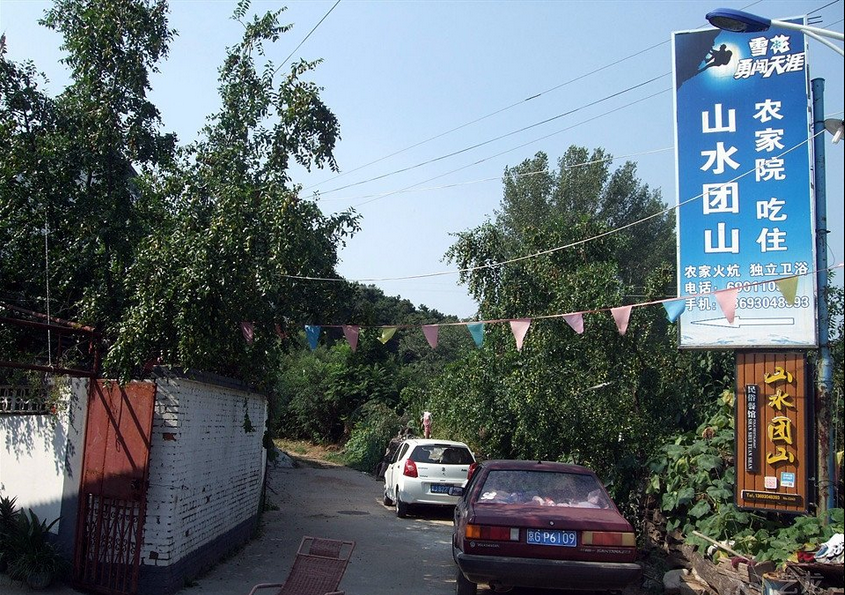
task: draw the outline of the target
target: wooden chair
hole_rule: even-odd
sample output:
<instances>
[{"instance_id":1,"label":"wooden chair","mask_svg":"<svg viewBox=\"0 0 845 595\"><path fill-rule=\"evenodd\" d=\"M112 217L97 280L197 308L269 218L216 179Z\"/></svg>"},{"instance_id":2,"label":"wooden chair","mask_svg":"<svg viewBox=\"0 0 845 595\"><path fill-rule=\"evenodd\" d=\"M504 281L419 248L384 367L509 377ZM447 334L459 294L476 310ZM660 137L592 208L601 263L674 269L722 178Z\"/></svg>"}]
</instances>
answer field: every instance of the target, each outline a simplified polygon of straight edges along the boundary
<instances>
[{"instance_id":1,"label":"wooden chair","mask_svg":"<svg viewBox=\"0 0 845 595\"><path fill-rule=\"evenodd\" d=\"M356 542L304 536L300 545L288 577L283 583L263 583L255 585L248 595L254 595L259 589L275 589L274 595L344 595L344 591L337 590L344 574Z\"/></svg>"}]
</instances>

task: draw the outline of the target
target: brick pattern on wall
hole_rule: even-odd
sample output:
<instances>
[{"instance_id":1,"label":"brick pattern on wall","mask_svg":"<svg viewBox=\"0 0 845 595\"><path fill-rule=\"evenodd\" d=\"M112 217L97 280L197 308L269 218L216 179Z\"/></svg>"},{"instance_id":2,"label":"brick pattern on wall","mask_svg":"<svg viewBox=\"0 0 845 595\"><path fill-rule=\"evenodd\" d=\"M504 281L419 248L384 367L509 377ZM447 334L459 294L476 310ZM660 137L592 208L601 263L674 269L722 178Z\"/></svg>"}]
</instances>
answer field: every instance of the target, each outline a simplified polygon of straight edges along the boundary
<instances>
[{"instance_id":1,"label":"brick pattern on wall","mask_svg":"<svg viewBox=\"0 0 845 595\"><path fill-rule=\"evenodd\" d=\"M266 452L262 445L267 400L263 395L181 378L159 378L150 455L150 472L142 565L160 567L175 564L239 527L257 515L262 489ZM255 431L245 432L244 413L248 416Z\"/></svg>"}]
</instances>

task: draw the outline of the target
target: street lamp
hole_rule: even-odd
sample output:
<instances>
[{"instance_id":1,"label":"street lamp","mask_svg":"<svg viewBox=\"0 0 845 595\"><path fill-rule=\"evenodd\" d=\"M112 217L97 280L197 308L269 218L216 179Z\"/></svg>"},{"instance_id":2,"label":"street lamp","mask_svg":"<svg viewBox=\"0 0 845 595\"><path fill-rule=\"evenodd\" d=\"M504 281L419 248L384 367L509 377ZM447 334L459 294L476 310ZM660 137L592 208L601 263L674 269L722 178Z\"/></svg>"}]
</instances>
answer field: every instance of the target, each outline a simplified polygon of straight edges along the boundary
<instances>
[{"instance_id":1,"label":"street lamp","mask_svg":"<svg viewBox=\"0 0 845 595\"><path fill-rule=\"evenodd\" d=\"M763 17L737 10L724 8L720 8L710 12L706 15L706 19L715 27L726 31L742 33L750 33L766 31L772 26L799 31L833 49L841 55L845 56L844 50L824 38L829 38L841 41L845 40L845 36L841 33L816 27Z\"/></svg>"}]
</instances>

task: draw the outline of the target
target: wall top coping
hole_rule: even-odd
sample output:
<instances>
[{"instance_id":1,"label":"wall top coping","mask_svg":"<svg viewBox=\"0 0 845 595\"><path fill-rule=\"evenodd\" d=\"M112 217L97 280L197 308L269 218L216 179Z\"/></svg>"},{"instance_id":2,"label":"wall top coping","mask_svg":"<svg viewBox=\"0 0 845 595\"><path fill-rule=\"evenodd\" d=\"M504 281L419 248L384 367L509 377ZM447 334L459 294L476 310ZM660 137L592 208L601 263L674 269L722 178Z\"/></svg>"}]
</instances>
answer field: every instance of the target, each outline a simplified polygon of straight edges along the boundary
<instances>
[{"instance_id":1,"label":"wall top coping","mask_svg":"<svg viewBox=\"0 0 845 595\"><path fill-rule=\"evenodd\" d=\"M212 373L180 368L176 368L165 366L154 366L150 371L151 379L184 379L233 389L253 394L260 394L247 384L239 380Z\"/></svg>"}]
</instances>

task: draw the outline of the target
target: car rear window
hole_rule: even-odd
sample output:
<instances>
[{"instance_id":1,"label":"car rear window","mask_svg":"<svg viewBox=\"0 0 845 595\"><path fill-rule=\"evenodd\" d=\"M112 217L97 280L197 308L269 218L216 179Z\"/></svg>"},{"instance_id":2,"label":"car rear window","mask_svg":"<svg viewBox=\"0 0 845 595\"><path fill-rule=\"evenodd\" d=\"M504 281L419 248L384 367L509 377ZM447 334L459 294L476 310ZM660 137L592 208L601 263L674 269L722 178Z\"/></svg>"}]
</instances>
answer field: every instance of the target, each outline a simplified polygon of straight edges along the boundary
<instances>
[{"instance_id":1,"label":"car rear window","mask_svg":"<svg viewBox=\"0 0 845 595\"><path fill-rule=\"evenodd\" d=\"M451 464L458 465L465 465L472 464L474 460L472 455L468 448L463 447L433 444L435 445L418 445L411 454L410 459L417 463L427 463L447 465Z\"/></svg>"},{"instance_id":2,"label":"car rear window","mask_svg":"<svg viewBox=\"0 0 845 595\"><path fill-rule=\"evenodd\" d=\"M515 470L491 470L480 488L478 500L480 503L533 504L540 506L558 506L609 509L611 505L602 487L594 476L574 473Z\"/></svg>"}]
</instances>

